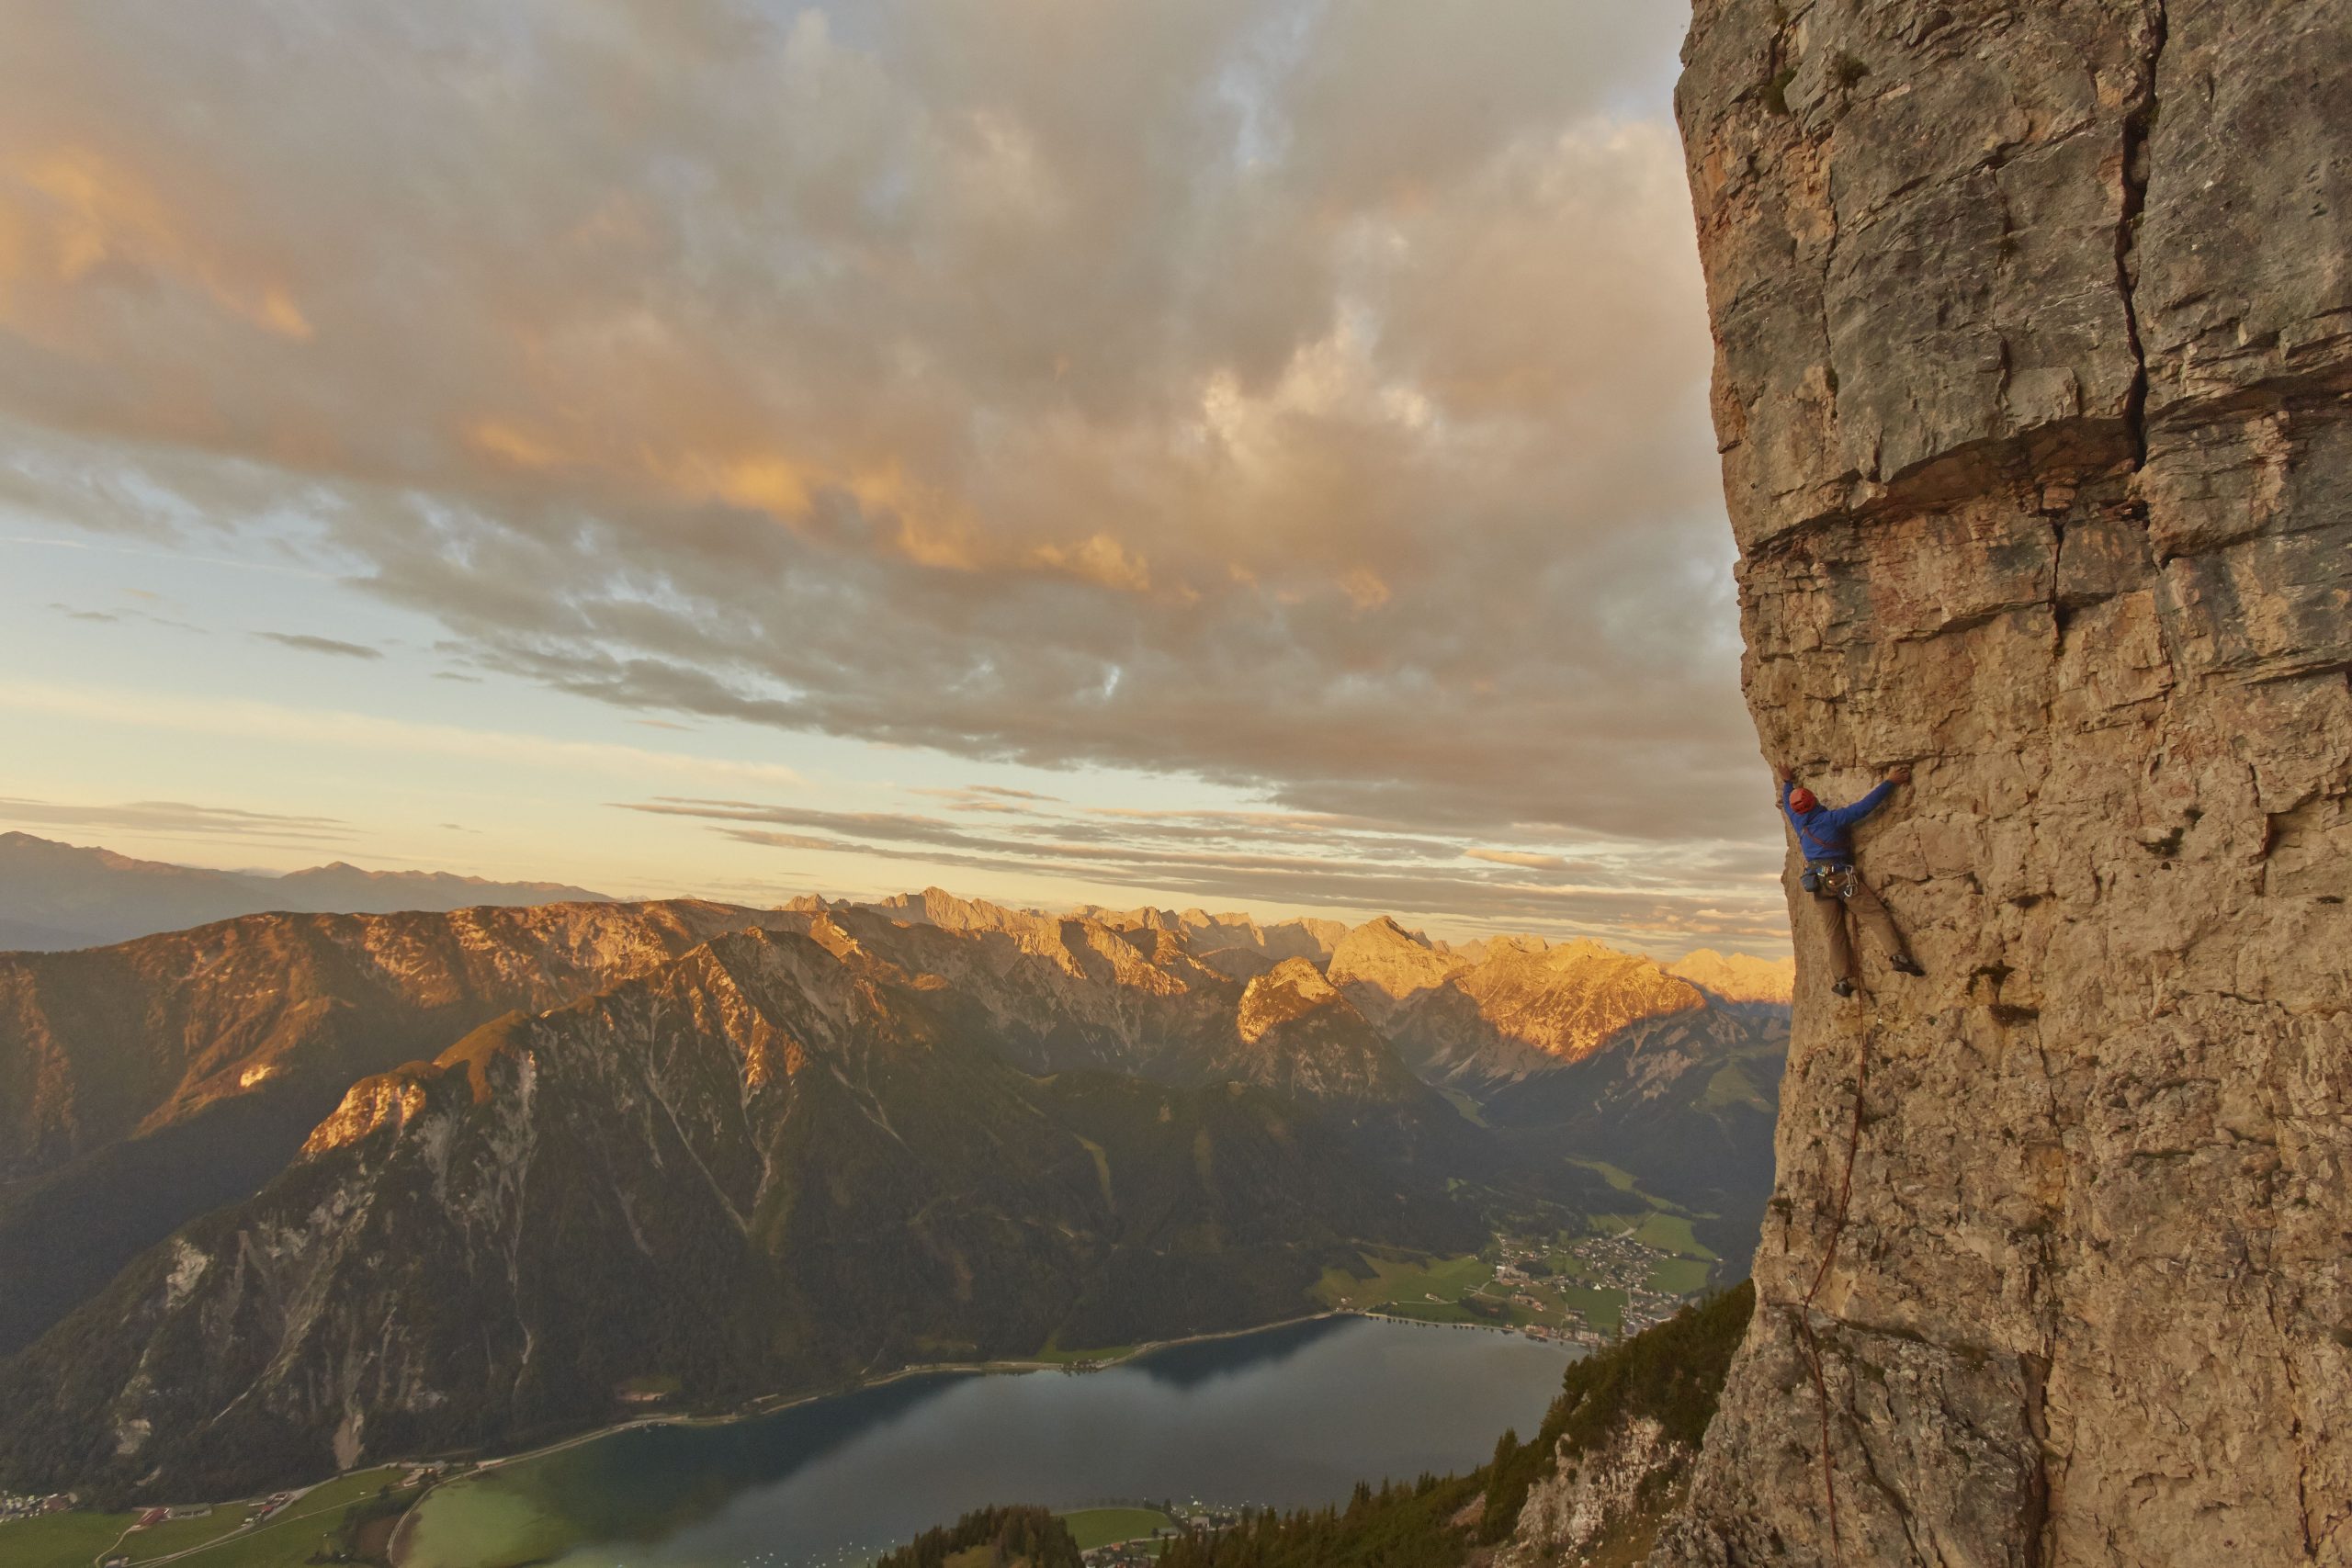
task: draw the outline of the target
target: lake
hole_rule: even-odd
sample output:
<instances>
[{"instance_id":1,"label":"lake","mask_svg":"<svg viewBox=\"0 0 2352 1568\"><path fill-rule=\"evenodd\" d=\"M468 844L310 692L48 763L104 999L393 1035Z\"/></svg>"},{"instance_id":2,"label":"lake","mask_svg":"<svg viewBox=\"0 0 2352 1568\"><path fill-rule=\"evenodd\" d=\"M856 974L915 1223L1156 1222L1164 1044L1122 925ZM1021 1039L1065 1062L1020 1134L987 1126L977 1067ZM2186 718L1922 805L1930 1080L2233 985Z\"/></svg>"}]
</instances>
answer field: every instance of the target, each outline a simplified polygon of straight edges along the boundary
<instances>
[{"instance_id":1,"label":"lake","mask_svg":"<svg viewBox=\"0 0 2352 1568\"><path fill-rule=\"evenodd\" d=\"M1572 1351L1512 1334L1335 1316L1164 1348L1096 1372L925 1373L736 1422L630 1428L442 1487L427 1497L405 1533L401 1568L483 1568L550 1560L569 1568L774 1568L857 1562L974 1507L1000 1502L1067 1508L1099 1501L1144 1498L1290 1507L1344 1500L1356 1482L1466 1470L1485 1461L1505 1427L1532 1433L1555 1393Z\"/></svg>"}]
</instances>

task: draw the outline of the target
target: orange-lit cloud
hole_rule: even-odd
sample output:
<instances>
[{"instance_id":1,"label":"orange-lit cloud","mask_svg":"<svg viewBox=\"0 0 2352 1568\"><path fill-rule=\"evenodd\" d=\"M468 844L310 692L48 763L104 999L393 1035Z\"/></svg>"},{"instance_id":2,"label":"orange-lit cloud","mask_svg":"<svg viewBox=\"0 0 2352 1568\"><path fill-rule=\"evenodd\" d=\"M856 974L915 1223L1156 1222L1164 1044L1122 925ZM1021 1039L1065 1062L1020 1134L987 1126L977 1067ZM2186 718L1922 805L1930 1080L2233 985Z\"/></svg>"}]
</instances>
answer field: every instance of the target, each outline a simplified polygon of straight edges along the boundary
<instances>
[{"instance_id":1,"label":"orange-lit cloud","mask_svg":"<svg viewBox=\"0 0 2352 1568\"><path fill-rule=\"evenodd\" d=\"M0 56L0 410L25 503L102 529L292 528L332 572L437 622L472 664L646 713L714 716L1005 761L1193 776L1294 807L1498 836L1521 822L1670 842L1759 834L1705 387L1710 357L1686 196L1663 95L1681 17L1614 0L1498 0L1471 13L1396 0L1291 10L1266 0L1170 0L1103 8L522 5L495 28L464 6L325 9L265 1L223 18L196 6L32 7Z\"/></svg>"},{"instance_id":2,"label":"orange-lit cloud","mask_svg":"<svg viewBox=\"0 0 2352 1568\"><path fill-rule=\"evenodd\" d=\"M314 336L312 326L288 288L252 268L240 265L207 239L196 215L174 209L143 175L85 146L60 144L17 152L0 166L0 310L17 330L32 330L31 312L11 303L40 289L49 299L82 288L151 280L201 295L216 308L283 339L305 343Z\"/></svg>"},{"instance_id":3,"label":"orange-lit cloud","mask_svg":"<svg viewBox=\"0 0 2352 1568\"><path fill-rule=\"evenodd\" d=\"M467 440L479 451L524 469L543 469L554 467L562 460L556 449L545 441L498 420L484 420L476 423L467 431Z\"/></svg>"}]
</instances>

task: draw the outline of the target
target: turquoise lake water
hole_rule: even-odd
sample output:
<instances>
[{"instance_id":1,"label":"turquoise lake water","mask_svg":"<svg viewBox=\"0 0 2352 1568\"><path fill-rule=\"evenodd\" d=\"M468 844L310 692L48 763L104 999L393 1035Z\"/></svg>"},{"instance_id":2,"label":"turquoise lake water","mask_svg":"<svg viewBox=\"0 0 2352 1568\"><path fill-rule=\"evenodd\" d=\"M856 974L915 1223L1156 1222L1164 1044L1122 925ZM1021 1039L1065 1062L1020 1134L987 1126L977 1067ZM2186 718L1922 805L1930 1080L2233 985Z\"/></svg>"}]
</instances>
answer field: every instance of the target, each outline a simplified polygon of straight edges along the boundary
<instances>
[{"instance_id":1,"label":"turquoise lake water","mask_svg":"<svg viewBox=\"0 0 2352 1568\"><path fill-rule=\"evenodd\" d=\"M1102 1371L925 1374L733 1423L630 1429L442 1488L424 1503L404 1543L402 1568L502 1568L535 1561L575 1568L765 1568L854 1563L968 1509L998 1502L1065 1507L1139 1498L1286 1507L1343 1501L1355 1482L1465 1470L1484 1462L1505 1427L1532 1433L1557 1390L1571 1352L1515 1335L1340 1316L1166 1348Z\"/></svg>"}]
</instances>

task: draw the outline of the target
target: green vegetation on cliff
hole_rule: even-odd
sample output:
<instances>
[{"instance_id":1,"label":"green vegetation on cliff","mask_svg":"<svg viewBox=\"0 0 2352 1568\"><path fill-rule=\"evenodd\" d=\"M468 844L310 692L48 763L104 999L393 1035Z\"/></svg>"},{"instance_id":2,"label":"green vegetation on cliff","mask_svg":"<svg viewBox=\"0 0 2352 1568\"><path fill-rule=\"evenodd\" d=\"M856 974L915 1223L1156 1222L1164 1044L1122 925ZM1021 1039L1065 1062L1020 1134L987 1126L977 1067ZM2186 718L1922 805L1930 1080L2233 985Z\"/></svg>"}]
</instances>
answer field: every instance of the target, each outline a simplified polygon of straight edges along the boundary
<instances>
[{"instance_id":1,"label":"green vegetation on cliff","mask_svg":"<svg viewBox=\"0 0 2352 1568\"><path fill-rule=\"evenodd\" d=\"M1507 1433L1487 1470L1479 1539L1497 1541L1510 1533L1532 1484L1554 1472L1561 1454L1573 1457L1592 1451L1631 1421L1645 1416L1659 1422L1665 1440L1696 1450L1716 1410L1733 1355L1753 1311L1753 1282L1745 1282L1602 1353L1573 1363L1534 1442L1518 1447Z\"/></svg>"},{"instance_id":2,"label":"green vegetation on cliff","mask_svg":"<svg viewBox=\"0 0 2352 1568\"><path fill-rule=\"evenodd\" d=\"M1080 1549L1063 1520L1042 1507L1001 1506L967 1513L951 1526L929 1530L909 1544L878 1559L874 1568L1080 1568Z\"/></svg>"},{"instance_id":3,"label":"green vegetation on cliff","mask_svg":"<svg viewBox=\"0 0 2352 1568\"><path fill-rule=\"evenodd\" d=\"M1656 1420L1668 1440L1695 1450L1713 1418L1730 1362L1754 1307L1753 1286L1744 1283L1618 1345L1573 1364L1534 1440L1521 1445L1514 1433L1504 1433L1489 1463L1468 1474L1374 1488L1360 1483L1347 1506L1252 1516L1232 1530L1190 1535L1171 1545L1161 1568L1452 1568L1465 1562L1475 1547L1510 1538L1532 1486L1552 1475L1562 1454L1573 1459L1600 1448L1637 1418Z\"/></svg>"}]
</instances>

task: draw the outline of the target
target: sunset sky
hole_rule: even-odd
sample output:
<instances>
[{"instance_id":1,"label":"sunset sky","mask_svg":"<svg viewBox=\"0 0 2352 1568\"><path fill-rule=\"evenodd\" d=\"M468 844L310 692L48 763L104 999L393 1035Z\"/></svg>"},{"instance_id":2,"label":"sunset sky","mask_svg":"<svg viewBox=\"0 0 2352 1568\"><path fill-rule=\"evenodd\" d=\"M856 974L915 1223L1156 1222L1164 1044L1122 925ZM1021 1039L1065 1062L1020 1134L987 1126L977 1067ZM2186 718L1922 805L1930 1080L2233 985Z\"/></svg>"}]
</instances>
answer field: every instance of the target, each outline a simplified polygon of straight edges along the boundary
<instances>
[{"instance_id":1,"label":"sunset sky","mask_svg":"<svg viewBox=\"0 0 2352 1568\"><path fill-rule=\"evenodd\" d=\"M752 900L940 886L1023 904L1196 905L1596 936L1668 955L1692 945L1786 951L1769 784L1737 694L1737 628L1706 389L1710 344L1668 94L1686 7L1647 0L943 0L922 4L86 4L12 7L0 97L0 826L187 863L284 869L332 859Z\"/></svg>"}]
</instances>

